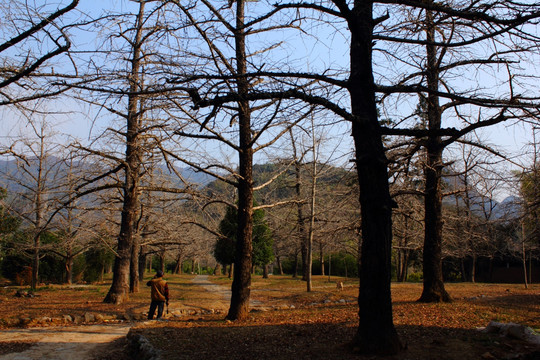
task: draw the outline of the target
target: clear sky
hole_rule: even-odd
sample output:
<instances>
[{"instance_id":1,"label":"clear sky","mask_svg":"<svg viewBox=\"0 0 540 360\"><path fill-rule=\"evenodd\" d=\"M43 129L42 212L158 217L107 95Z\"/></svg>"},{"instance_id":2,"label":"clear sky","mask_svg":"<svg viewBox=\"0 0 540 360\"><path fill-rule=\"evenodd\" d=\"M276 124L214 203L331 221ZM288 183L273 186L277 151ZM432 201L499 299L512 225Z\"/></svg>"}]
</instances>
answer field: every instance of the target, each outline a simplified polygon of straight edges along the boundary
<instances>
[{"instance_id":1,"label":"clear sky","mask_svg":"<svg viewBox=\"0 0 540 360\"><path fill-rule=\"evenodd\" d=\"M317 27L308 29L318 36L294 36L289 32L277 32L279 39L259 37L257 41L284 41L285 43L272 54L281 61L288 60L296 62L303 57L305 68L309 71L316 71L323 68L338 68L346 66L348 62L347 37L346 32L341 24L336 23L329 27ZM97 135L106 124L99 115L104 115L96 110L81 105L70 99L61 99L45 106L56 113L48 116L48 121L55 124L55 129L60 133L68 134L82 140L88 139L90 134ZM481 138L513 155L517 155L526 151L526 145L532 141L532 132L529 125L514 125L502 124L491 128L482 130L480 134ZM3 144L9 143L9 136L16 136L21 132L26 132L26 120L17 113L5 108L0 110L1 121L0 128ZM124 0L107 1L81 0L78 16L99 12L104 7L109 7L117 11L124 9L132 8L133 4ZM95 36L89 33L72 31L74 48L92 47L95 43ZM337 133L336 137L341 138L340 143L344 149L351 149L352 145L350 137ZM337 132L348 131L348 127L339 127ZM527 163L528 159L516 159L516 162ZM533 60L530 64L526 64L525 70L530 66L535 66ZM255 3L250 3L247 7L260 6ZM93 121L98 119L97 124Z\"/></svg>"}]
</instances>

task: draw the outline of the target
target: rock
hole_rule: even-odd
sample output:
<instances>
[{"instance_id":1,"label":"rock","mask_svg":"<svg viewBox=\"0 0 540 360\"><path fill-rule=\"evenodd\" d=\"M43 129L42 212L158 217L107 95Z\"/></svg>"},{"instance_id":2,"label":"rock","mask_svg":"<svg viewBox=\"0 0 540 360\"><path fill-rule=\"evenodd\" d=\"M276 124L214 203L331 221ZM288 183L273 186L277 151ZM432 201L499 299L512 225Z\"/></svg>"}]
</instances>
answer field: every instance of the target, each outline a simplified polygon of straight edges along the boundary
<instances>
[{"instance_id":1,"label":"rock","mask_svg":"<svg viewBox=\"0 0 540 360\"><path fill-rule=\"evenodd\" d=\"M507 323L507 324L491 321L486 328L482 329L481 330L487 333L493 333L512 338L523 340L531 344L540 345L540 335L536 334L534 330L529 327L522 325L514 323Z\"/></svg>"},{"instance_id":2,"label":"rock","mask_svg":"<svg viewBox=\"0 0 540 360\"><path fill-rule=\"evenodd\" d=\"M28 294L28 292L23 290L17 290L17 292L15 294L16 297L26 297Z\"/></svg>"},{"instance_id":3,"label":"rock","mask_svg":"<svg viewBox=\"0 0 540 360\"><path fill-rule=\"evenodd\" d=\"M338 302L343 304L347 302L346 301L345 299L340 299Z\"/></svg>"},{"instance_id":4,"label":"rock","mask_svg":"<svg viewBox=\"0 0 540 360\"><path fill-rule=\"evenodd\" d=\"M42 317L38 319L37 318L37 322L41 324L49 323L52 322L52 318L48 317Z\"/></svg>"},{"instance_id":5,"label":"rock","mask_svg":"<svg viewBox=\"0 0 540 360\"><path fill-rule=\"evenodd\" d=\"M84 321L87 323L95 322L96 319L94 314L90 313L91 312L87 312L82 316L84 317Z\"/></svg>"},{"instance_id":6,"label":"rock","mask_svg":"<svg viewBox=\"0 0 540 360\"><path fill-rule=\"evenodd\" d=\"M149 360L157 360L161 359L160 354L145 337L139 334L134 334L130 331L127 336L129 342L128 349L130 354L134 359Z\"/></svg>"},{"instance_id":7,"label":"rock","mask_svg":"<svg viewBox=\"0 0 540 360\"><path fill-rule=\"evenodd\" d=\"M76 324L81 324L84 320L84 318L82 316L78 315L73 315L72 317L73 319L73 323Z\"/></svg>"}]
</instances>

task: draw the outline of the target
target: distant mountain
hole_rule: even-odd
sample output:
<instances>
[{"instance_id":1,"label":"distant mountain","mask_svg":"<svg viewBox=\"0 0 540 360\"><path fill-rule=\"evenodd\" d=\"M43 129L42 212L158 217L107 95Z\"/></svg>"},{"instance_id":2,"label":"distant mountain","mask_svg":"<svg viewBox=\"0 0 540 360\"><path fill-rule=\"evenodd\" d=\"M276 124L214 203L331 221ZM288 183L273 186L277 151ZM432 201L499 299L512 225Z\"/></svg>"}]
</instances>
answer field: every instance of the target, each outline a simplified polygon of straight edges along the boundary
<instances>
[{"instance_id":1,"label":"distant mountain","mask_svg":"<svg viewBox=\"0 0 540 360\"><path fill-rule=\"evenodd\" d=\"M497 219L505 219L509 220L518 218L522 213L522 199L518 197L514 196L508 196L501 202L497 206L494 211L494 217Z\"/></svg>"},{"instance_id":2,"label":"distant mountain","mask_svg":"<svg viewBox=\"0 0 540 360\"><path fill-rule=\"evenodd\" d=\"M521 198L514 196L510 196L506 198L501 202L490 198L480 194L473 189L469 189L468 193L469 201L472 213L482 218L488 218L491 220L510 220L515 219L521 215ZM464 183L460 177L443 176L443 181L446 192L456 191L465 188ZM456 206L456 202L460 207L465 206L464 192L459 192L444 198L443 203L449 206Z\"/></svg>"},{"instance_id":3,"label":"distant mountain","mask_svg":"<svg viewBox=\"0 0 540 360\"><path fill-rule=\"evenodd\" d=\"M23 182L26 180L22 179L26 176L17 166L17 162L14 160L8 160L0 159L0 187L4 187L9 191L16 192L22 188L17 182ZM185 167L187 168L176 168L176 171L188 182L198 184L203 187L216 179L210 175ZM164 165L159 167L160 176L165 176L172 184L180 184L180 182L172 171ZM57 158L51 157L49 163L50 165L55 167L55 172L59 174L67 174L67 166ZM30 172L33 176L37 174L37 161L30 159L29 160L30 165L31 163ZM63 175L56 175L56 179L61 179Z\"/></svg>"}]
</instances>

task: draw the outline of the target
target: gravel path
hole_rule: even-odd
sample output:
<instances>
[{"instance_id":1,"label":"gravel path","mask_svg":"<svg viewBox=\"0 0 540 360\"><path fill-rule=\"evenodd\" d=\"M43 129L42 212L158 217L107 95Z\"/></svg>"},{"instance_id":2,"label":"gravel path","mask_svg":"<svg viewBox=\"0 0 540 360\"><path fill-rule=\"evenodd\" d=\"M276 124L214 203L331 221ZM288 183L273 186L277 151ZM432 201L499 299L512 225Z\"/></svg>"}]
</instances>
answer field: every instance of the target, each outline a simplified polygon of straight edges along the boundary
<instances>
[{"instance_id":1,"label":"gravel path","mask_svg":"<svg viewBox=\"0 0 540 360\"><path fill-rule=\"evenodd\" d=\"M231 291L230 287L226 287L213 283L208 280L208 275L198 275L192 279L192 282L208 291L217 293L221 294L221 297L227 302L227 306L230 303ZM259 307L263 305L261 302L251 299L250 300L250 307L255 308Z\"/></svg>"},{"instance_id":2,"label":"gravel path","mask_svg":"<svg viewBox=\"0 0 540 360\"><path fill-rule=\"evenodd\" d=\"M64 327L30 328L26 329L12 329L0 332L0 344L3 342L35 342L35 344L24 351L0 355L0 360L32 360L36 359L57 360L89 360L93 359L92 354L99 345L112 342L122 337L126 336L131 326L124 324L112 324L108 325L87 325Z\"/></svg>"}]
</instances>

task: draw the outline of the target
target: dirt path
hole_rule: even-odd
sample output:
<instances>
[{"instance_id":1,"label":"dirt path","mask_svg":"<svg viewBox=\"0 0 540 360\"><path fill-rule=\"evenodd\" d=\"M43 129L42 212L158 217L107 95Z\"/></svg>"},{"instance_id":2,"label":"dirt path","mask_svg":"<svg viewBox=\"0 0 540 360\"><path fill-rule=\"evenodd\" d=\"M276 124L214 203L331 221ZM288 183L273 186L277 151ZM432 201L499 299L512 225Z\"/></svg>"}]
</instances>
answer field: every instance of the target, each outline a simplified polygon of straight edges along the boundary
<instances>
[{"instance_id":1,"label":"dirt path","mask_svg":"<svg viewBox=\"0 0 540 360\"><path fill-rule=\"evenodd\" d=\"M0 332L0 355L0 360L35 360L39 359L50 360L91 360L95 358L96 351L100 345L111 343L125 336L133 324L122 324L92 325L84 325L64 327L47 327L5 330ZM211 283L206 275L198 275L191 281L196 285L216 295L216 302L212 305L218 309L226 309L229 305L231 294L230 288ZM250 306L254 307L261 306L260 302L252 301Z\"/></svg>"},{"instance_id":2,"label":"dirt path","mask_svg":"<svg viewBox=\"0 0 540 360\"><path fill-rule=\"evenodd\" d=\"M23 346L27 348L21 352L14 352L0 356L0 360L32 360L36 359L59 360L89 360L93 359L92 354L99 345L113 342L127 334L131 326L130 324L112 324L108 325L87 325L64 327L30 328L26 329L12 329L0 332L0 344L17 342L26 344L31 343L36 343L31 346Z\"/></svg>"},{"instance_id":3,"label":"dirt path","mask_svg":"<svg viewBox=\"0 0 540 360\"><path fill-rule=\"evenodd\" d=\"M213 283L208 280L208 275L198 275L191 281L196 285L201 287L208 291L215 293L220 294L223 301L221 302L222 306L228 307L230 303L231 291L230 287L226 287ZM250 307L255 308L260 307L264 304L256 300L250 299Z\"/></svg>"}]
</instances>

